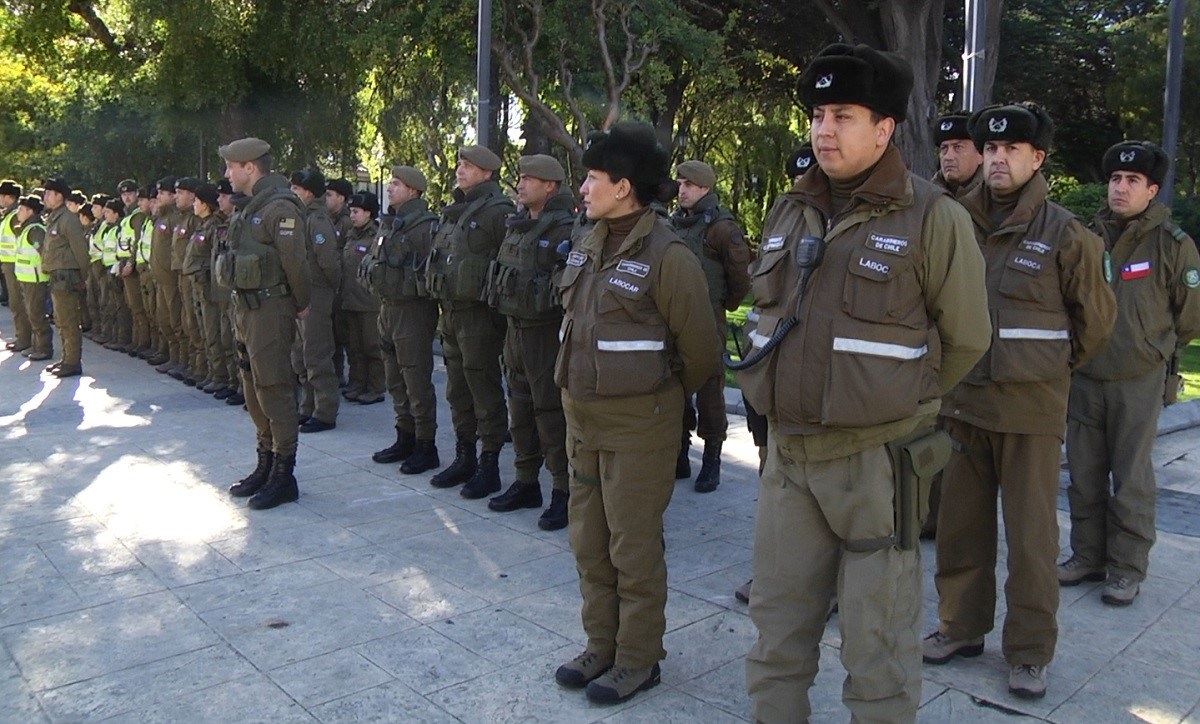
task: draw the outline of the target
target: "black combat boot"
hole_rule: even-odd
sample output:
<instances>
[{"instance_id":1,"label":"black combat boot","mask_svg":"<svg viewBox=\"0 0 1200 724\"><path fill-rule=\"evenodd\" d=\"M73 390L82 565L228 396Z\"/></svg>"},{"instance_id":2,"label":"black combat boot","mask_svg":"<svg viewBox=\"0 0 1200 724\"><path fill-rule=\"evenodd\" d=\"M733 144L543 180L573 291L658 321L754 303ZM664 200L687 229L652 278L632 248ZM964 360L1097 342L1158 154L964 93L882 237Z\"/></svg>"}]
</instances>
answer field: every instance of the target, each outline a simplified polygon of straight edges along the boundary
<instances>
[{"instance_id":1,"label":"black combat boot","mask_svg":"<svg viewBox=\"0 0 1200 724\"><path fill-rule=\"evenodd\" d=\"M257 452L258 460L256 468L246 477L229 487L229 493L235 497L247 497L251 496L264 486L268 479L274 460L274 454L271 450L259 448Z\"/></svg>"},{"instance_id":2,"label":"black combat boot","mask_svg":"<svg viewBox=\"0 0 1200 724\"><path fill-rule=\"evenodd\" d=\"M720 483L720 471L722 440L706 440L705 442L701 469L694 483L694 491L701 493L714 492Z\"/></svg>"},{"instance_id":3,"label":"black combat boot","mask_svg":"<svg viewBox=\"0 0 1200 724\"><path fill-rule=\"evenodd\" d=\"M274 508L284 503L297 501L299 496L297 482L294 474L295 456L277 456L271 469L271 473L265 485L248 500L248 507L257 510L264 510Z\"/></svg>"},{"instance_id":4,"label":"black combat boot","mask_svg":"<svg viewBox=\"0 0 1200 724\"><path fill-rule=\"evenodd\" d=\"M681 445L677 458L675 470L675 480L687 479L691 477L691 468L689 456L690 442L685 440Z\"/></svg>"},{"instance_id":5,"label":"black combat boot","mask_svg":"<svg viewBox=\"0 0 1200 724\"><path fill-rule=\"evenodd\" d=\"M400 472L406 474L417 474L440 467L440 461L434 440L423 440L417 439L414 443L413 453L399 466Z\"/></svg>"},{"instance_id":6,"label":"black combat boot","mask_svg":"<svg viewBox=\"0 0 1200 724\"><path fill-rule=\"evenodd\" d=\"M414 452L415 438L414 434L397 427L397 438L394 444L376 452L372 456L372 460L377 463L386 464L401 462L411 456Z\"/></svg>"},{"instance_id":7,"label":"black combat boot","mask_svg":"<svg viewBox=\"0 0 1200 724\"><path fill-rule=\"evenodd\" d=\"M515 481L504 493L489 500L488 509L498 512L509 512L523 508L536 508L541 507L543 501L540 486L537 482L529 482Z\"/></svg>"},{"instance_id":8,"label":"black combat boot","mask_svg":"<svg viewBox=\"0 0 1200 724\"><path fill-rule=\"evenodd\" d=\"M498 460L499 452L481 452L477 468L473 475L460 492L461 496L468 499L478 499L499 491L502 487L498 467Z\"/></svg>"},{"instance_id":9,"label":"black combat boot","mask_svg":"<svg viewBox=\"0 0 1200 724\"><path fill-rule=\"evenodd\" d=\"M562 529L568 525L568 513L569 493L563 490L553 489L551 493L551 500L550 504L540 517L538 523L539 529L550 531Z\"/></svg>"},{"instance_id":10,"label":"black combat boot","mask_svg":"<svg viewBox=\"0 0 1200 724\"><path fill-rule=\"evenodd\" d=\"M433 487L440 488L449 488L466 482L475 474L477 467L475 440L459 437L456 443L456 456L450 465L432 478L430 482Z\"/></svg>"}]
</instances>

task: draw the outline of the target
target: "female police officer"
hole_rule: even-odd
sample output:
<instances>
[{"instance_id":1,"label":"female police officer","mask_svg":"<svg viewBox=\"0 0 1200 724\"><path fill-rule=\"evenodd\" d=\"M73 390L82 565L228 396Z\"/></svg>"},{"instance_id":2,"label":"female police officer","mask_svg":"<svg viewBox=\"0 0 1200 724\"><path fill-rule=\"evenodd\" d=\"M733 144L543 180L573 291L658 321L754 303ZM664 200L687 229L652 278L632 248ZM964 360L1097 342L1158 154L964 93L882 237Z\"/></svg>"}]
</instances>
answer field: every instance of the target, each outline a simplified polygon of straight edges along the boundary
<instances>
[{"instance_id":1,"label":"female police officer","mask_svg":"<svg viewBox=\"0 0 1200 724\"><path fill-rule=\"evenodd\" d=\"M561 282L565 311L554 381L562 388L570 469L570 540L575 554L583 598L582 621L588 640L586 651L558 669L555 680L566 687L587 687L588 698L602 702L620 701L658 684L667 591L661 520L674 486L674 454L680 438L684 395L695 391L713 373L721 347L711 320L704 275L694 255L648 205L673 195L668 156L648 124L622 123L591 137L582 161L589 170L581 190L588 218L597 222L591 232L576 241L566 257Z\"/></svg>"}]
</instances>

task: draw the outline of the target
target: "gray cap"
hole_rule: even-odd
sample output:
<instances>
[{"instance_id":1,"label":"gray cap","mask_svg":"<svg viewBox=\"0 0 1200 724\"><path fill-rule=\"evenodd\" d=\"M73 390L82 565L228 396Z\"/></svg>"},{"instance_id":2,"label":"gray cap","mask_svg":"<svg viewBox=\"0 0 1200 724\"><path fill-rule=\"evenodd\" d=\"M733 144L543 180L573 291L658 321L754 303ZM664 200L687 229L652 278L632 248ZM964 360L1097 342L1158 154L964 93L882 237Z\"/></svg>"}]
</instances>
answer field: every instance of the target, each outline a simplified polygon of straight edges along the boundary
<instances>
[{"instance_id":1,"label":"gray cap","mask_svg":"<svg viewBox=\"0 0 1200 724\"><path fill-rule=\"evenodd\" d=\"M459 154L459 159L464 159L473 164L485 170L494 171L500 168L501 164L501 159L492 150L480 145L473 145L460 149Z\"/></svg>"},{"instance_id":2,"label":"gray cap","mask_svg":"<svg viewBox=\"0 0 1200 724\"><path fill-rule=\"evenodd\" d=\"M526 175L546 181L561 182L565 179L565 173L559 161L551 156L543 154L521 156L518 162L518 167L520 175Z\"/></svg>"},{"instance_id":3,"label":"gray cap","mask_svg":"<svg viewBox=\"0 0 1200 724\"><path fill-rule=\"evenodd\" d=\"M424 192L427 187L427 181L425 176L421 171L414 167L405 165L397 165L392 167L392 175L406 185L419 192Z\"/></svg>"},{"instance_id":4,"label":"gray cap","mask_svg":"<svg viewBox=\"0 0 1200 724\"><path fill-rule=\"evenodd\" d=\"M690 160L679 164L676 168L676 178L680 178L685 179L698 186L709 188L713 188L716 183L716 176L714 170L709 164L696 160Z\"/></svg>"},{"instance_id":5,"label":"gray cap","mask_svg":"<svg viewBox=\"0 0 1200 724\"><path fill-rule=\"evenodd\" d=\"M257 138L249 137L233 141L219 148L219 153L223 159L238 163L245 163L253 161L269 153L272 147L266 142Z\"/></svg>"}]
</instances>

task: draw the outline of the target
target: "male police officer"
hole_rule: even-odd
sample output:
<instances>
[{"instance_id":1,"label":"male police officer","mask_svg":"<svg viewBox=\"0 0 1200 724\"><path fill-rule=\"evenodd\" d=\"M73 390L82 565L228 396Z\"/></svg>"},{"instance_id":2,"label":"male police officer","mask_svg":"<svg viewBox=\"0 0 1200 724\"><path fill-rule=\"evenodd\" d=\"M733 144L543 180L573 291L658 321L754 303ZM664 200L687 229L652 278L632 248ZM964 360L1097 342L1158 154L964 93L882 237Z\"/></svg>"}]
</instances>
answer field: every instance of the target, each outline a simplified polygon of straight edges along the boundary
<instances>
[{"instance_id":1,"label":"male police officer","mask_svg":"<svg viewBox=\"0 0 1200 724\"><path fill-rule=\"evenodd\" d=\"M501 489L498 458L507 430L507 414L499 365L505 334L505 318L482 301L487 272L506 233L505 218L515 210L513 203L503 194L494 176L502 161L488 148L476 145L460 149L452 202L442 210L429 260L427 281L431 295L441 302L440 332L447 373L447 395L457 438L455 461L431 479L432 486L444 488L466 483L460 494L469 499L481 498ZM477 434L482 440L481 454L477 463L475 444Z\"/></svg>"},{"instance_id":2,"label":"male police officer","mask_svg":"<svg viewBox=\"0 0 1200 724\"><path fill-rule=\"evenodd\" d=\"M223 284L233 289L238 342L247 408L256 427L258 462L255 471L229 488L233 497L250 497L249 508L266 509L299 499L294 471L298 437L298 423L294 392L294 380L289 358L296 331L295 320L308 316L309 286L304 208L290 192L287 178L271 172L270 145L258 138L244 138L219 148L233 190L252 197L229 225L229 253L217 259L216 272Z\"/></svg>"},{"instance_id":3,"label":"male police officer","mask_svg":"<svg viewBox=\"0 0 1200 724\"><path fill-rule=\"evenodd\" d=\"M1172 222L1169 209L1154 199L1170 167L1164 150L1149 142L1129 141L1116 144L1103 155L1102 169L1109 176L1107 205L1098 212L1090 227L1104 239L1111 263L1111 282L1117 301L1117 319L1111 336L1096 356L1073 372L1068 408L1067 451L1072 481L1068 491L1072 519L1070 535L1072 556L1058 567L1058 583L1065 586L1108 578L1100 600L1113 606L1131 605L1145 579L1155 532L1156 486L1151 456L1164 389L1171 402L1178 387L1177 369L1168 371L1168 364L1178 365L1178 352L1200 333L1200 256L1193 241Z\"/></svg>"},{"instance_id":4,"label":"male police officer","mask_svg":"<svg viewBox=\"0 0 1200 724\"><path fill-rule=\"evenodd\" d=\"M173 370L181 373L184 363L181 347L183 334L181 323L182 306L178 275L172 271L172 243L178 212L175 201L176 191L176 178L168 175L157 182L158 208L154 218L150 263L153 270L154 284L157 294L155 302L160 339L158 354L152 358L158 372L167 373Z\"/></svg>"},{"instance_id":5,"label":"male police officer","mask_svg":"<svg viewBox=\"0 0 1200 724\"><path fill-rule=\"evenodd\" d=\"M12 180L6 179L0 182L0 265L8 295L8 304L13 317L15 339L5 345L7 350L17 352L23 351L31 347L31 330L30 319L24 305L24 301L15 274L16 253L18 237L14 228L17 222L17 206L23 190L21 186Z\"/></svg>"},{"instance_id":6,"label":"male police officer","mask_svg":"<svg viewBox=\"0 0 1200 724\"><path fill-rule=\"evenodd\" d=\"M554 365L560 346L558 336L563 311L552 277L563 261L558 248L566 241L568 246L575 220L573 195L563 184L566 175L559 161L545 154L520 157L517 200L523 209L508 220L508 229L489 278L488 297L491 304L507 317L508 325L504 347L504 360L517 480L501 495L489 500L488 508L502 513L543 504L537 473L544 462L552 478L551 504L539 520L539 527L547 531L567 527L569 486L565 445L565 423L560 392L553 379Z\"/></svg>"},{"instance_id":7,"label":"male police officer","mask_svg":"<svg viewBox=\"0 0 1200 724\"><path fill-rule=\"evenodd\" d=\"M747 399L769 419L768 457L761 482L756 524L750 614L760 634L747 658L747 680L755 719L766 723L805 720L810 712L807 692L817 673L819 646L832 596L841 601L842 660L848 671L842 698L856 721L914 721L919 700L921 673L918 642L922 573L910 505L916 505L918 482L930 474L948 446L931 431L941 397L986 349L989 324L982 295L983 265L965 211L928 182L910 175L891 139L905 117L913 81L911 68L899 55L835 43L822 51L800 77L801 98L812 116L812 141L820 167L805 174L775 205L766 222L758 260L750 268L759 321L747 370L738 377Z\"/></svg>"},{"instance_id":8,"label":"male police officer","mask_svg":"<svg viewBox=\"0 0 1200 724\"><path fill-rule=\"evenodd\" d=\"M66 196L71 193L71 187L61 178L50 178L43 183L43 202L47 213L45 217L45 239L41 253L42 269L49 279L55 323L58 328L62 344L62 360L47 367L48 371L61 379L82 374L81 355L81 310L85 286L85 276L89 263L87 244L79 217L65 207Z\"/></svg>"},{"instance_id":9,"label":"male police officer","mask_svg":"<svg viewBox=\"0 0 1200 724\"><path fill-rule=\"evenodd\" d=\"M716 176L711 166L698 160L689 160L679 165L675 172L679 187L679 208L671 217L672 226L699 260L704 271L719 338L725 340L728 335L726 312L736 310L751 287L746 267L750 260L750 252L738 223L730 212L719 205L715 190ZM686 464L693 419L699 437L704 440L703 464L694 484L695 491L705 493L714 491L720 483L720 457L728 426L724 396L724 370L719 368L695 394L695 407L689 394L686 400L683 438L676 478L690 477L690 465Z\"/></svg>"},{"instance_id":10,"label":"male police officer","mask_svg":"<svg viewBox=\"0 0 1200 724\"><path fill-rule=\"evenodd\" d=\"M942 115L934 125L934 137L937 147L939 162L939 170L933 179L933 183L945 189L956 198L961 198L979 186L983 179L982 168L983 157L972 141L968 127L969 114L960 112Z\"/></svg>"},{"instance_id":11,"label":"male police officer","mask_svg":"<svg viewBox=\"0 0 1200 724\"><path fill-rule=\"evenodd\" d=\"M1071 371L1097 352L1112 328L1115 303L1103 273L1103 245L1071 213L1047 200L1048 183L1041 172L1054 133L1051 118L1034 103L989 106L970 117L971 136L984 157L985 183L960 200L974 221L976 237L987 264L987 297L994 333L990 350L948 396L942 410L944 425L955 445L944 476L937 535L937 581L941 627L924 640L924 662L943 665L957 655L974 657L982 652L984 635L994 626L997 492L1001 492L1008 550L1007 611L1003 632L1003 653L1009 665L1009 692L1026 699L1045 696L1047 666L1053 657L1057 636L1058 586L1053 568L1059 551L1056 506L1061 448Z\"/></svg>"}]
</instances>

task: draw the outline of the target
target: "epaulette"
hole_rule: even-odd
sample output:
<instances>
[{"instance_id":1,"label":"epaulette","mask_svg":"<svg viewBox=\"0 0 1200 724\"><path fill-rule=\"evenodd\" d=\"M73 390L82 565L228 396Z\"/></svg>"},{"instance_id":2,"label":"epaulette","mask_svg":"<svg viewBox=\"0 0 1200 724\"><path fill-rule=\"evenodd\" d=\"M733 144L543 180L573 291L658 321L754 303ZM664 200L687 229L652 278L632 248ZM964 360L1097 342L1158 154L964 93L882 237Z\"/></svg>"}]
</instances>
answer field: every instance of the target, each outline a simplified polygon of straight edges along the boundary
<instances>
[{"instance_id":1,"label":"epaulette","mask_svg":"<svg viewBox=\"0 0 1200 724\"><path fill-rule=\"evenodd\" d=\"M1189 239L1189 236L1176 224L1172 222L1168 222L1166 228L1171 235L1177 242L1181 243Z\"/></svg>"}]
</instances>

